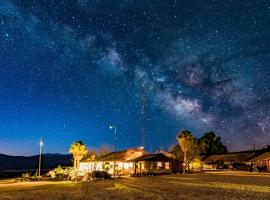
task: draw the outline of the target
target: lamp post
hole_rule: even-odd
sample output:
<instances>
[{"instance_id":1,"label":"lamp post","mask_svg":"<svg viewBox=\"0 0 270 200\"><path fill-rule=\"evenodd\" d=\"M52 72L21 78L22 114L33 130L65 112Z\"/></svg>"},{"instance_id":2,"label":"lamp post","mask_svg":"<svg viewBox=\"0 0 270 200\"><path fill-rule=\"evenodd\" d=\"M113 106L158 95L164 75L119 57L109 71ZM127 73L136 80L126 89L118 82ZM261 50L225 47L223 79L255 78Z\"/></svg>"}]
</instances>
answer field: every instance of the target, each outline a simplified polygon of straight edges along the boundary
<instances>
[{"instance_id":1,"label":"lamp post","mask_svg":"<svg viewBox=\"0 0 270 200\"><path fill-rule=\"evenodd\" d=\"M116 157L116 142L117 136L116 138L117 130L116 126L110 125L109 127L110 129L114 129L114 179L115 177L116 172L115 174Z\"/></svg>"},{"instance_id":2,"label":"lamp post","mask_svg":"<svg viewBox=\"0 0 270 200\"><path fill-rule=\"evenodd\" d=\"M41 138L39 145L40 149L39 150L39 165L38 176L40 176L41 170L41 157L42 151L42 147L44 143L43 142Z\"/></svg>"}]
</instances>

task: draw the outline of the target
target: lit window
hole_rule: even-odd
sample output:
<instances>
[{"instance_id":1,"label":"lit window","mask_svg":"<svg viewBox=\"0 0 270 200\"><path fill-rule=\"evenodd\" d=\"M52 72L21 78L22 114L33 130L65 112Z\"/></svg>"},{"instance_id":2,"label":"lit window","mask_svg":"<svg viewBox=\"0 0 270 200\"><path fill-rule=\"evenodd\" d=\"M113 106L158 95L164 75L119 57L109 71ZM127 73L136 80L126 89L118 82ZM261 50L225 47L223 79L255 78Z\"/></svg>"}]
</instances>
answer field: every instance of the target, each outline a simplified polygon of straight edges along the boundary
<instances>
[{"instance_id":1,"label":"lit window","mask_svg":"<svg viewBox=\"0 0 270 200\"><path fill-rule=\"evenodd\" d=\"M130 164L128 163L124 163L124 169L128 169Z\"/></svg>"},{"instance_id":2,"label":"lit window","mask_svg":"<svg viewBox=\"0 0 270 200\"><path fill-rule=\"evenodd\" d=\"M158 162L157 165L157 169L163 168L162 167L162 162Z\"/></svg>"},{"instance_id":3,"label":"lit window","mask_svg":"<svg viewBox=\"0 0 270 200\"><path fill-rule=\"evenodd\" d=\"M165 164L165 169L170 169L170 164L171 163L167 162Z\"/></svg>"}]
</instances>

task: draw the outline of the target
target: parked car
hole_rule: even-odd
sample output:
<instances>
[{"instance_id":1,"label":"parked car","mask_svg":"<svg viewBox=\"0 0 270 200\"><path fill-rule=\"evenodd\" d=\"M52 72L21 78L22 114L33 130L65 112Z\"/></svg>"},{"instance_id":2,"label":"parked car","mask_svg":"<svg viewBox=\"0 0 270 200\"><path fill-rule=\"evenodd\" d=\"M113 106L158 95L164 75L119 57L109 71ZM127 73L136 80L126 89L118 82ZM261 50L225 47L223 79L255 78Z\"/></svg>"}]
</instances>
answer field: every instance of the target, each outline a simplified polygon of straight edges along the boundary
<instances>
[{"instance_id":1,"label":"parked car","mask_svg":"<svg viewBox=\"0 0 270 200\"><path fill-rule=\"evenodd\" d=\"M250 166L247 165L243 163L234 163L233 165L232 163L233 169L234 170L242 170L249 171Z\"/></svg>"},{"instance_id":2,"label":"parked car","mask_svg":"<svg viewBox=\"0 0 270 200\"><path fill-rule=\"evenodd\" d=\"M262 172L267 172L267 166L257 166L257 169L259 173Z\"/></svg>"}]
</instances>

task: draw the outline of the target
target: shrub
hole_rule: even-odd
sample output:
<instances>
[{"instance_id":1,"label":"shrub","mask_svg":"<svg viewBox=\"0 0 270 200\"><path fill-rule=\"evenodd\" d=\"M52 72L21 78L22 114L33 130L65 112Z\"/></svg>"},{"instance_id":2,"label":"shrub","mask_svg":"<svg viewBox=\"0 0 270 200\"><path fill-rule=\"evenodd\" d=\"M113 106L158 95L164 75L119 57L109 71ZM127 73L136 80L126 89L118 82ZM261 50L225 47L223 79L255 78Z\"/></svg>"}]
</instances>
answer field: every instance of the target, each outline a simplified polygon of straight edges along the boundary
<instances>
[{"instance_id":1,"label":"shrub","mask_svg":"<svg viewBox=\"0 0 270 200\"><path fill-rule=\"evenodd\" d=\"M52 171L48 171L50 172L48 173L51 178L51 179L55 179L56 178L56 174L54 170L50 170Z\"/></svg>"},{"instance_id":2,"label":"shrub","mask_svg":"<svg viewBox=\"0 0 270 200\"><path fill-rule=\"evenodd\" d=\"M105 171L93 171L91 174L91 178L96 179L110 179L111 178L110 174L109 174Z\"/></svg>"},{"instance_id":3,"label":"shrub","mask_svg":"<svg viewBox=\"0 0 270 200\"><path fill-rule=\"evenodd\" d=\"M59 165L60 166L56 166L58 167L51 171L50 170L50 174L51 178L61 181L63 180L67 180L74 179L75 176L76 178L76 173L74 171L72 167L63 168Z\"/></svg>"},{"instance_id":4,"label":"shrub","mask_svg":"<svg viewBox=\"0 0 270 200\"><path fill-rule=\"evenodd\" d=\"M25 181L29 180L30 178L30 173L26 172L22 174L22 180Z\"/></svg>"}]
</instances>

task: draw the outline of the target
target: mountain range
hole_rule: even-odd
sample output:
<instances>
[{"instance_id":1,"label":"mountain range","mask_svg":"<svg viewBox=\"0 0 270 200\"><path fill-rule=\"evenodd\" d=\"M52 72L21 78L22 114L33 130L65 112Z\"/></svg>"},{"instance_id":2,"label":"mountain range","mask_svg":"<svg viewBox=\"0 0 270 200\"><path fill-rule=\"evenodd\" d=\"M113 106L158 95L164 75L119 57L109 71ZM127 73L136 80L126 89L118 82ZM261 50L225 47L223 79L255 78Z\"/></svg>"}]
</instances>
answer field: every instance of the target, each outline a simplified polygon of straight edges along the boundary
<instances>
[{"instance_id":1,"label":"mountain range","mask_svg":"<svg viewBox=\"0 0 270 200\"><path fill-rule=\"evenodd\" d=\"M29 156L14 156L2 154L0 154L0 171L7 170L34 170L38 169L39 157L39 155ZM72 155L64 154L42 154L42 165L41 167L43 170L48 169L52 169L59 165L64 166L71 166L72 164Z\"/></svg>"}]
</instances>

